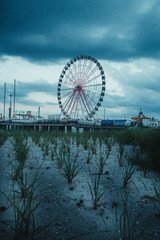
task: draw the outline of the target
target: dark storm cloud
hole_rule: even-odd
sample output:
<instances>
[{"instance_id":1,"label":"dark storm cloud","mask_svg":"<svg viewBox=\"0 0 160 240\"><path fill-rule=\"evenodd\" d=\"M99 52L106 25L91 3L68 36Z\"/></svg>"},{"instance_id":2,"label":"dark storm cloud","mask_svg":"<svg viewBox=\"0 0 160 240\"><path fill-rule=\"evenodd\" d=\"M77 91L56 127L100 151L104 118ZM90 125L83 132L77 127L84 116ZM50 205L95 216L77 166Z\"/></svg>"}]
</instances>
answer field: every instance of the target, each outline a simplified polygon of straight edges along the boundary
<instances>
[{"instance_id":1,"label":"dark storm cloud","mask_svg":"<svg viewBox=\"0 0 160 240\"><path fill-rule=\"evenodd\" d=\"M41 95L41 93L51 94L52 96L56 96L57 94L57 84L51 84L43 80L38 80L40 81L30 82L21 82L19 80L16 84L16 102L22 104L30 106L35 106L40 104L42 105L46 103L46 99L41 98L41 103L33 100L26 99L26 97L34 92L39 93L40 97ZM7 97L6 102L9 103L9 98L10 94L14 95L14 85L10 83L7 83L6 86L6 95ZM2 97L4 90L4 85L0 84L1 100L2 102ZM54 105L54 103L47 102L47 104L51 104Z\"/></svg>"},{"instance_id":2,"label":"dark storm cloud","mask_svg":"<svg viewBox=\"0 0 160 240\"><path fill-rule=\"evenodd\" d=\"M160 20L160 1L134 0L123 0L119 1L115 0L96 0L92 1L82 0L77 1L73 0L68 1L64 0L33 0L2 0L0 3L0 52L1 56L8 55L25 57L31 61L43 62L48 61L57 61L63 58L71 58L80 54L86 54L94 56L99 59L108 59L117 61L121 60L126 61L131 58L147 57L155 58L159 58L160 54L160 25L158 24Z\"/></svg>"},{"instance_id":3,"label":"dark storm cloud","mask_svg":"<svg viewBox=\"0 0 160 240\"><path fill-rule=\"evenodd\" d=\"M16 92L17 90L17 95L20 97L25 97L31 92L43 92L48 94L55 95L57 94L57 84L51 84L45 81L41 80L33 82L17 82L17 87Z\"/></svg>"},{"instance_id":4,"label":"dark storm cloud","mask_svg":"<svg viewBox=\"0 0 160 240\"><path fill-rule=\"evenodd\" d=\"M105 66L106 74L106 78L108 89L106 86L106 94L103 105L104 106L110 109L116 109L120 108L124 111L128 113L128 116L138 115L139 109L142 108L144 112L144 114L153 117L158 117L159 119L160 107L159 95L160 91L160 74L159 61L150 59L140 59L135 61L124 63L126 62L120 63L113 63ZM112 85L112 81L118 83L110 89L109 86Z\"/></svg>"},{"instance_id":5,"label":"dark storm cloud","mask_svg":"<svg viewBox=\"0 0 160 240\"><path fill-rule=\"evenodd\" d=\"M127 117L135 116L139 116L138 115L141 107L143 111L145 116L147 116L154 117L159 115L160 109L160 102L156 100L158 99L158 93L156 94L151 91L144 91L143 89L143 94L140 94L141 89L135 89L137 88L131 90L135 93L133 94L129 94L125 96L112 95L106 94L102 107L106 107L108 109L106 112L106 116L108 113L108 118L117 117L117 116L122 118L124 114L127 114ZM121 114L120 111L117 115L112 109L121 109Z\"/></svg>"}]
</instances>

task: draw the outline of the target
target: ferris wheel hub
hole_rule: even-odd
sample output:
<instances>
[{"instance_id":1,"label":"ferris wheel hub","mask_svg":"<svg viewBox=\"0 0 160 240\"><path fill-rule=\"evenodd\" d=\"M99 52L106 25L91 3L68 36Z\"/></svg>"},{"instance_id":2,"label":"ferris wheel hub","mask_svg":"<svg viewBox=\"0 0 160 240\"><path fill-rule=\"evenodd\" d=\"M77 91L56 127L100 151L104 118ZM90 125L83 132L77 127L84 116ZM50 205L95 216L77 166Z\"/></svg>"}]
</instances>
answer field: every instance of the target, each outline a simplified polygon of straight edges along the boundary
<instances>
[{"instance_id":1,"label":"ferris wheel hub","mask_svg":"<svg viewBox=\"0 0 160 240\"><path fill-rule=\"evenodd\" d=\"M76 88L76 90L80 92L82 89L83 88L79 85L77 85Z\"/></svg>"}]
</instances>

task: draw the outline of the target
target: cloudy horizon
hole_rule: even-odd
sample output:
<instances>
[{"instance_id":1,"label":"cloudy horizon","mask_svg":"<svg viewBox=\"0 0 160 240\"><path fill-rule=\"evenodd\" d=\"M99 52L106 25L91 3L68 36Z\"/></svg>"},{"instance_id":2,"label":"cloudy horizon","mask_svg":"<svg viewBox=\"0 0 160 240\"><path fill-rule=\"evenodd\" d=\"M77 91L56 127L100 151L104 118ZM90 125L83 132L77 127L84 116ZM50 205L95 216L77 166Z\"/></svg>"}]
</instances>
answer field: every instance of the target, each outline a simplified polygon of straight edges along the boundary
<instances>
[{"instance_id":1,"label":"cloudy horizon","mask_svg":"<svg viewBox=\"0 0 160 240\"><path fill-rule=\"evenodd\" d=\"M16 111L31 111L36 115L39 107L41 107L41 114L45 117L50 114L60 114L60 110L57 99L57 86L60 75L63 69L69 60L76 56L83 55L88 55L97 59L101 64L104 70L106 79L106 90L102 105L98 112L98 117L103 118L105 108L105 118L120 118L137 116L141 107L146 116L160 118L160 103L159 99L160 85L160 28L159 24L160 16L160 1L156 0L148 1L150 0L122 0L118 1L114 0L87 0L71 1L62 0L58 1L54 0L37 0L31 1L23 0L2 0L0 3L0 93L0 113L3 113L3 102L4 82L7 86L6 99L6 115L8 115L9 101L9 94L13 95L14 83L14 79L16 79Z\"/></svg>"}]
</instances>

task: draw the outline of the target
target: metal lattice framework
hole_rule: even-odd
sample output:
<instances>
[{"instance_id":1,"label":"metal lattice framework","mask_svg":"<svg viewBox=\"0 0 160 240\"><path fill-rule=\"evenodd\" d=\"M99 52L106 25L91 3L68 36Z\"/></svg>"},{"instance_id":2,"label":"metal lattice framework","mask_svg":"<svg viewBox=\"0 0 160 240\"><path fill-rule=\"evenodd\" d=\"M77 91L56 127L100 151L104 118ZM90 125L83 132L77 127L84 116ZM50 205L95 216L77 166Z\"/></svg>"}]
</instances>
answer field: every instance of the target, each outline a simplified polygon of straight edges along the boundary
<instances>
[{"instance_id":1,"label":"metal lattice framework","mask_svg":"<svg viewBox=\"0 0 160 240\"><path fill-rule=\"evenodd\" d=\"M94 58L90 56L81 55L74 58L69 61L64 68L61 74L59 79L57 92L58 98L58 102L62 112L67 118L78 118L76 119L85 118L92 118L93 116L101 105L101 103L105 94L105 85L106 83L105 78L104 71L100 63Z\"/></svg>"}]
</instances>

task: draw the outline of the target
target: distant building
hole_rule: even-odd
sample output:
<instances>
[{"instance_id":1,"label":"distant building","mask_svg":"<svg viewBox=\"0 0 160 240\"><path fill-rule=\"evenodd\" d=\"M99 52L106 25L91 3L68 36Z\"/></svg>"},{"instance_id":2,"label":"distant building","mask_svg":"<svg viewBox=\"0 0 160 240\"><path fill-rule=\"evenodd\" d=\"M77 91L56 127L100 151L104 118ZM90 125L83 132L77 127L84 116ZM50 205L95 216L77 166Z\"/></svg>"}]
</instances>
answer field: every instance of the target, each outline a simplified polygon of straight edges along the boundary
<instances>
[{"instance_id":1,"label":"distant building","mask_svg":"<svg viewBox=\"0 0 160 240\"><path fill-rule=\"evenodd\" d=\"M55 120L59 119L59 116L61 115L57 114L51 114L53 115L48 115L48 120Z\"/></svg>"}]
</instances>

